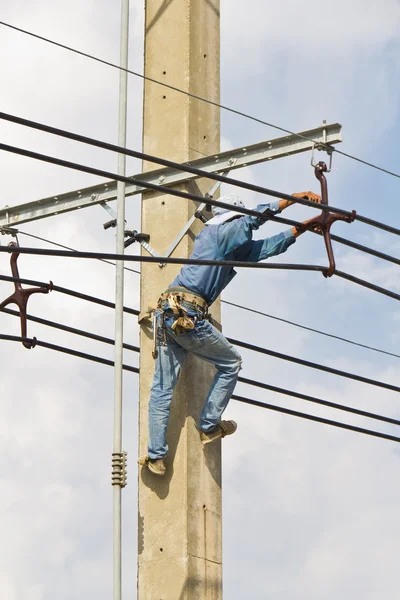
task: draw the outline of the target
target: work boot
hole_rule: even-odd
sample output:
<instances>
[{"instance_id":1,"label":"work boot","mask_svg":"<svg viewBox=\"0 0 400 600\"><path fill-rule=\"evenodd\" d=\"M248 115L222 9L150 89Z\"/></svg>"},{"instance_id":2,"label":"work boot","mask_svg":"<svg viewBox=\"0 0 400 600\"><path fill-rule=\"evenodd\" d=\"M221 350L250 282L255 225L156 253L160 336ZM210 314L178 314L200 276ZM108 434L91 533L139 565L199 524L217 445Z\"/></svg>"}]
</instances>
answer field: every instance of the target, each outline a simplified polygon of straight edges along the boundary
<instances>
[{"instance_id":1,"label":"work boot","mask_svg":"<svg viewBox=\"0 0 400 600\"><path fill-rule=\"evenodd\" d=\"M235 421L230 420L228 421L221 421L215 428L208 432L200 431L201 444L205 445L217 439L222 438L228 435L232 435L237 429L237 425Z\"/></svg>"},{"instance_id":2,"label":"work boot","mask_svg":"<svg viewBox=\"0 0 400 600\"><path fill-rule=\"evenodd\" d=\"M154 474L158 476L164 476L166 472L166 468L164 458L156 459L151 459L147 456L140 457L137 461L139 465L145 466Z\"/></svg>"}]
</instances>

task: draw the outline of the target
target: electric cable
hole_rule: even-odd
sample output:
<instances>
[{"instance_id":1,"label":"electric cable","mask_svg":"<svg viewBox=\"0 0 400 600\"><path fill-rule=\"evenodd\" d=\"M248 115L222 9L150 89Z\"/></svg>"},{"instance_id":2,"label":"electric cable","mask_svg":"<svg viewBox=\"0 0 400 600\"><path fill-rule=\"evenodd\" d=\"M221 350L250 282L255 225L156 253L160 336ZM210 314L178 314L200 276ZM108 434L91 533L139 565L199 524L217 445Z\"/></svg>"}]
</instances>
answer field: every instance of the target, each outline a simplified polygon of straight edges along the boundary
<instances>
[{"instance_id":1,"label":"electric cable","mask_svg":"<svg viewBox=\"0 0 400 600\"><path fill-rule=\"evenodd\" d=\"M59 292L63 294L110 308L115 308L115 304L111 302L82 293L59 286L53 284L51 291ZM28 279L20 278L16 278L9 276L0 275L0 281L18 283L40 287L48 286L50 284ZM127 307L123 307L124 312L138 316L140 311ZM0 247L1 252L2 247Z\"/></svg>"},{"instance_id":2,"label":"electric cable","mask_svg":"<svg viewBox=\"0 0 400 600\"><path fill-rule=\"evenodd\" d=\"M61 346L39 340L36 338L24 337L2 334L0 334L0 340L19 342L30 342L34 346L41 347L70 355L110 366L114 366L114 361L95 356L95 355L85 353ZM130 372L139 373L139 368L124 364L122 369Z\"/></svg>"},{"instance_id":3,"label":"electric cable","mask_svg":"<svg viewBox=\"0 0 400 600\"><path fill-rule=\"evenodd\" d=\"M308 414L246 398L242 396L233 395L232 399L247 404L306 419L355 432L391 441L400 442L400 437L393 436L388 434L366 429ZM6 341L23 342L28 342L33 343L37 346L88 360L110 366L114 366L114 362L110 360L104 359L96 356L38 340L35 338L23 338L23 337L0 334L0 340ZM139 368L128 365L122 365L123 370L135 373L139 373Z\"/></svg>"},{"instance_id":4,"label":"electric cable","mask_svg":"<svg viewBox=\"0 0 400 600\"><path fill-rule=\"evenodd\" d=\"M50 241L42 237L25 232L12 228L13 233L15 233L19 235L23 235L49 244L51 244L57 247L71 251L76 251L75 249L65 245L60 244L56 242ZM140 275L140 271L135 270L124 266L124 270L132 272ZM115 266L115 263L104 259L100 259L101 261L113 266Z\"/></svg>"},{"instance_id":5,"label":"electric cable","mask_svg":"<svg viewBox=\"0 0 400 600\"><path fill-rule=\"evenodd\" d=\"M115 341L113 339L90 332L69 326L28 314L26 316L27 320L53 328L69 333L111 345L115 345ZM9 308L3 307L0 311L13 316L19 317L20 313L19 312ZM123 348L135 352L140 352L140 348L131 344L123 343Z\"/></svg>"},{"instance_id":6,"label":"electric cable","mask_svg":"<svg viewBox=\"0 0 400 600\"><path fill-rule=\"evenodd\" d=\"M335 409L340 410L368 418L385 422L396 425L400 425L400 420L395 419L381 415L335 403L283 388L274 386L243 377L239 377L238 381L242 383L290 396ZM53 328L111 345L115 344L113 339L102 336L83 330L71 327L31 315L27 315L28 320L34 322ZM139 347L124 343L123 348L137 353L141 353ZM19 317L19 312L11 309L3 308L0 311L13 316Z\"/></svg>"},{"instance_id":7,"label":"electric cable","mask_svg":"<svg viewBox=\"0 0 400 600\"><path fill-rule=\"evenodd\" d=\"M386 389L397 392L400 392L400 387L390 384L351 373L302 359L275 351L257 346L231 338L227 338L228 341L234 345L259 353L263 354L304 366L339 376Z\"/></svg>"},{"instance_id":8,"label":"electric cable","mask_svg":"<svg viewBox=\"0 0 400 600\"><path fill-rule=\"evenodd\" d=\"M73 258L84 258L95 259L104 258L112 260L119 260L137 262L176 264L186 264L243 268L279 270L326 272L327 267L315 265L276 263L236 261L216 261L207 260L152 256L124 255L90 252L70 252L58 250L50 250L33 248L13 247L8 246L4 247L0 246L0 252L17 252L23 254L66 257ZM396 300L400 300L400 294L376 285L341 271L335 270L333 274L337 276L392 298Z\"/></svg>"},{"instance_id":9,"label":"electric cable","mask_svg":"<svg viewBox=\"0 0 400 600\"><path fill-rule=\"evenodd\" d=\"M320 204L270 189L199 169L185 164L178 163L104 142L99 140L43 124L6 113L0 111L0 118L5 120L42 131L115 152L166 166L225 183L261 194L270 196L280 199L284 199L327 212L332 212L346 216L354 216L351 212L330 205ZM152 190L204 203L204 197L179 191L169 187L150 183L134 177L127 177L64 160L5 144L0 144L2 150L60 166L139 186ZM400 235L400 229L385 224L370 218L356 214L354 219L365 224L378 228L396 235ZM234 208L238 213L249 214L268 220L269 216L237 206ZM231 211L233 206L222 203L208 197L206 202L212 206L218 206L225 209L228 205Z\"/></svg>"},{"instance_id":10,"label":"electric cable","mask_svg":"<svg viewBox=\"0 0 400 600\"><path fill-rule=\"evenodd\" d=\"M319 148L324 149L329 152L335 151L338 154L397 178L400 178L400 174L396 173L347 153L325 144L316 141L311 138L263 120L241 111L237 110L171 85L142 74L105 60L90 54L31 32L2 21L0 21L1 25L58 47L67 50L83 57L88 58L97 62L135 76L142 79L172 90L231 113L277 130L317 144Z\"/></svg>"},{"instance_id":11,"label":"electric cable","mask_svg":"<svg viewBox=\"0 0 400 600\"><path fill-rule=\"evenodd\" d=\"M393 391L400 392L400 388L391 384L368 378L313 362L309 361L271 350L228 337L227 340L234 345L259 353L271 356L275 358L281 359L311 368L364 383ZM115 307L110 303L74 292L77 297L87 300L94 301L110 307ZM138 316L139 311L132 309L127 309L125 306L125 311ZM0 279L7 280L16 278L9 278L5 276L0 276ZM39 281L32 284L40 286ZM138 351L137 347L131 347ZM8 310L3 309L5 313ZM42 323L45 321L42 319ZM72 328L68 328L72 331Z\"/></svg>"},{"instance_id":12,"label":"electric cable","mask_svg":"<svg viewBox=\"0 0 400 600\"><path fill-rule=\"evenodd\" d=\"M267 384L243 377L239 377L238 381L242 383L293 397L320 405L354 414L368 418L396 425L400 425L400 420L395 419L374 413L328 401L304 394L283 388ZM113 339L102 336L83 330L71 327L31 315L27 315L27 320L69 333L111 345L115 344ZM137 353L141 353L139 347L124 343L123 348ZM12 309L2 308L1 311L7 314L14 316L19 317L19 312Z\"/></svg>"},{"instance_id":13,"label":"electric cable","mask_svg":"<svg viewBox=\"0 0 400 600\"><path fill-rule=\"evenodd\" d=\"M286 395L320 405L354 414L368 418L385 422L399 426L400 424L400 420L362 410L314 397L309 395L264 383L239 376L238 381L242 383L271 391L277 393Z\"/></svg>"},{"instance_id":14,"label":"electric cable","mask_svg":"<svg viewBox=\"0 0 400 600\"><path fill-rule=\"evenodd\" d=\"M352 340L309 327L301 324L254 309L225 300L221 300L221 303L229 305L241 309L269 318L315 333L363 348L397 358L400 358L400 355ZM75 249L64 246L45 238L40 238L37 236L31 236L51 245L58 246L69 250L76 251ZM28 236L31 234L15 229L15 233ZM141 273L135 270L128 269L137 274ZM110 264L116 264L106 261Z\"/></svg>"},{"instance_id":15,"label":"electric cable","mask_svg":"<svg viewBox=\"0 0 400 600\"><path fill-rule=\"evenodd\" d=\"M231 399L262 408L271 410L289 415L294 416L340 428L359 433L393 441L396 442L400 442L400 437L395 436L366 429L319 417L312 415L273 405L236 395L232 395Z\"/></svg>"},{"instance_id":16,"label":"electric cable","mask_svg":"<svg viewBox=\"0 0 400 600\"><path fill-rule=\"evenodd\" d=\"M363 348L397 358L400 358L400 355L355 341L310 327L273 315L248 307L225 300L221 300L222 303L241 309L275 320L315 333Z\"/></svg>"}]
</instances>

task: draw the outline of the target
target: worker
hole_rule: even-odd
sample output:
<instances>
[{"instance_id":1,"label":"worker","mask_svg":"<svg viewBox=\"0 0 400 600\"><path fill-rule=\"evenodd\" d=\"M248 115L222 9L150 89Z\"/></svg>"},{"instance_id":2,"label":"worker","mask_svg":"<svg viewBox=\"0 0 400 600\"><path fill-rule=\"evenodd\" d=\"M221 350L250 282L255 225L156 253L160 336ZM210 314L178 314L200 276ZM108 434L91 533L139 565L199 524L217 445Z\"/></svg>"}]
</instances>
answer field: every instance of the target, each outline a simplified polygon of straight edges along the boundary
<instances>
[{"instance_id":1,"label":"worker","mask_svg":"<svg viewBox=\"0 0 400 600\"><path fill-rule=\"evenodd\" d=\"M149 432L148 455L139 458L138 463L146 467L155 475L164 476L166 471L165 458L168 451L166 436L171 400L184 360L189 352L214 365L216 372L201 414L198 427L201 443L204 445L234 433L237 428L235 421L220 419L233 393L241 366L241 356L207 317L209 308L237 273L231 266L214 266L186 264L168 288L160 297L156 314L156 341L157 345L155 369L149 404ZM205 223L205 227L195 238L191 259L257 262L282 253L295 242L299 235L312 226L312 219L269 238L252 241L253 232L266 222L265 218L241 214L235 211L235 207L245 207L243 201L236 195L228 195L220 198L221 203L230 204L231 208L213 207L213 217ZM276 215L294 202L289 200L281 200L257 206L255 210L266 215ZM293 193L293 196L320 203L320 196L311 192Z\"/></svg>"}]
</instances>

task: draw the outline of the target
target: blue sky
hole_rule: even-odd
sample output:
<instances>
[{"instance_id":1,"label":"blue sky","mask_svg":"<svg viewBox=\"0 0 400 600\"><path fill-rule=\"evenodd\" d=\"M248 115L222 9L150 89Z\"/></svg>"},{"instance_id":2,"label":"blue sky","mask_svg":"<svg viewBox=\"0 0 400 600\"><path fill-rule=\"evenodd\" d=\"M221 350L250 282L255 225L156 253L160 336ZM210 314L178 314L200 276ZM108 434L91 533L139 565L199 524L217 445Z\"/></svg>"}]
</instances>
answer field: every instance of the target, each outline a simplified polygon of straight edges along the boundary
<instances>
[{"instance_id":1,"label":"blue sky","mask_svg":"<svg viewBox=\"0 0 400 600\"><path fill-rule=\"evenodd\" d=\"M396 596L400 489L397 476L400 454L395 444L231 402L226 414L240 423L237 434L223 445L224 516L224 596L230 600L337 600L377 600ZM112 436L113 369L38 348L29 352L12 342L2 342L2 400L0 404L0 531L0 586L7 600L64 600L81 596L101 600L111 596L112 574L110 457ZM343 2L325 8L313 0L234 3L221 0L221 103L296 132L317 126L324 120L343 124L343 151L398 173L400 39L400 3L396 0ZM0 25L2 110L115 143L117 139L118 72L11 30ZM222 298L399 354L400 312L396 301L336 278L326 280L321 274L242 270ZM380 355L223 305L224 333L230 337L399 385L398 359ZM0 19L117 63L119 55L119 9L112 1L18 1L1 5ZM243 376L398 418L400 413L396 394L245 351ZM331 204L398 226L398 179L336 154L328 185ZM1 206L14 205L98 183L97 178L3 153ZM21 256L20 276L46 281L112 300L114 293L114 270L102 263ZM124 596L135 597L136 534L137 376L127 373L124 382L124 446L130 457L129 483L124 492ZM114 252L114 233L102 229L108 215L99 207L21 226L21 230L83 250ZM0 122L1 141L109 170L117 169L115 155ZM113 311L54 294L32 298L29 309L33 314L113 337ZM287 193L318 188L308 153L234 173L236 177ZM396 266L335 244L337 268L399 292ZM222 111L221 148L228 149L280 136L278 131ZM395 428L308 405L294 399L238 385L237 393L256 399L398 435ZM334 225L334 233L399 257L400 243L396 236L355 223ZM29 323L29 332L38 338L113 359L111 348ZM142 82L133 76L129 79L128 147L141 149ZM306 235L276 262L326 263L324 246L318 236ZM130 68L143 71L143 2L131 1ZM126 305L139 307L138 275L126 273ZM0 331L15 335L19 333L18 319L0 314ZM139 199L127 201L127 220L139 230ZM125 319L125 340L136 345L139 333L134 319ZM284 214L290 218L307 218L313 213L307 207L293 207ZM255 207L261 198L244 191L245 203ZM257 235L265 236L282 228L268 223ZM128 174L140 172L140 163L128 159ZM0 255L1 273L9 274L8 256ZM40 247L41 243L21 235L20 243ZM0 283L1 299L11 293L10 285ZM137 356L126 354L126 361L137 366Z\"/></svg>"}]
</instances>

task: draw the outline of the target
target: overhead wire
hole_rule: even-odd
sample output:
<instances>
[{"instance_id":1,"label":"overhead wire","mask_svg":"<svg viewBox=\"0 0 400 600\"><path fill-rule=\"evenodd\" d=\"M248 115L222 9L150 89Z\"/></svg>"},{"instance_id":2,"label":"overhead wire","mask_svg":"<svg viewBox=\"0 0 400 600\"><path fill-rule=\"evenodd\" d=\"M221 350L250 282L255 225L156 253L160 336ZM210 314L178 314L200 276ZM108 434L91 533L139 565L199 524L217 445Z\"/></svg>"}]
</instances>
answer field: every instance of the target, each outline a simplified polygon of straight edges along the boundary
<instances>
[{"instance_id":1,"label":"overhead wire","mask_svg":"<svg viewBox=\"0 0 400 600\"><path fill-rule=\"evenodd\" d=\"M375 386L397 392L400 392L400 387L373 379L368 378L313 362L258 346L228 337L227 340L231 343L239 347L260 353L308 367L323 371L332 374ZM93 302L113 308L116 306L113 303L82 294L65 288L60 288L57 286L53 286L54 291L61 291L87 301ZM0 276L0 280L11 281L29 282L32 285L39 286L48 284L4 276ZM124 311L135 315L139 315L139 311L131 308L124 307Z\"/></svg>"},{"instance_id":2,"label":"overhead wire","mask_svg":"<svg viewBox=\"0 0 400 600\"><path fill-rule=\"evenodd\" d=\"M353 217L357 221L400 236L400 229L358 214L354 216L352 212L325 204L320 204L261 186L245 182L215 173L208 172L186 164L179 163L137 151L130 150L122 147L41 123L6 113L0 111L0 119L15 123L69 139L129 156L152 162L232 185L258 193L319 209L325 212L333 212L344 216ZM205 202L203 196L183 192L163 185L151 183L138 178L123 176L50 156L5 144L0 144L2 150L60 166L139 186L147 189L201 202ZM270 215L266 216L262 213L236 206L235 211L242 214L249 214L266 220L270 220ZM226 207L226 203L221 203L211 198L207 198L207 203L213 206Z\"/></svg>"},{"instance_id":3,"label":"overhead wire","mask_svg":"<svg viewBox=\"0 0 400 600\"><path fill-rule=\"evenodd\" d=\"M400 437L347 424L304 413L254 400L241 396L233 395L232 399L251 405L302 418L351 431L395 442L400 442ZM6 341L23 342L28 342L33 343L37 346L88 360L110 366L114 366L114 362L110 360L98 357L94 355L77 351L72 349L38 340L36 338L32 338L0 334L0 340ZM139 368L123 364L123 370L135 373L140 373Z\"/></svg>"},{"instance_id":4,"label":"overhead wire","mask_svg":"<svg viewBox=\"0 0 400 600\"><path fill-rule=\"evenodd\" d=\"M368 418L396 425L400 425L400 420L340 404L318 398L283 388L267 384L243 377L239 377L238 381L242 383L300 399L327 407L347 412ZM69 333L110 345L114 345L115 341L113 339L69 326L27 314L27 320ZM124 343L123 348L140 354L140 347ZM3 308L0 311L18 318L19 312L11 309Z\"/></svg>"},{"instance_id":5,"label":"overhead wire","mask_svg":"<svg viewBox=\"0 0 400 600\"><path fill-rule=\"evenodd\" d=\"M256 406L289 415L321 423L355 432L396 442L400 442L400 437L394 436L384 433L373 431L359 427L350 425L316 416L286 408L276 406L234 394L231 398L249 405Z\"/></svg>"},{"instance_id":6,"label":"overhead wire","mask_svg":"<svg viewBox=\"0 0 400 600\"><path fill-rule=\"evenodd\" d=\"M51 292L57 292L83 300L114 309L115 307L115 303L73 290L53 284L52 283ZM0 275L0 281L12 282L13 283L18 283L40 287L48 286L50 284L34 280L19 277L15 278L10 276ZM138 315L140 311L124 306L123 311L129 314ZM0 252L3 250L0 246Z\"/></svg>"},{"instance_id":7,"label":"overhead wire","mask_svg":"<svg viewBox=\"0 0 400 600\"><path fill-rule=\"evenodd\" d=\"M239 347L280 359L304 366L322 371L338 376L350 379L371 385L397 392L400 392L400 387L395 385L368 378L355 374L316 363L312 361L309 361L268 349L231 338L226 338L229 342Z\"/></svg>"},{"instance_id":8,"label":"overhead wire","mask_svg":"<svg viewBox=\"0 0 400 600\"><path fill-rule=\"evenodd\" d=\"M0 246L0 252L17 252L21 254L25 254L47 256L56 256L70 258L85 258L94 259L105 258L111 260L122 260L124 261L171 264L186 264L210 266L236 267L240 268L259 269L301 271L317 272L326 273L327 267L316 265L293 264L219 260L205 260L186 258L143 256L126 254L122 255L105 253L91 252L71 252L59 250L51 250L34 248L14 247L9 246L5 247ZM400 294L351 275L337 270L332 274L397 300L400 300Z\"/></svg>"},{"instance_id":9,"label":"overhead wire","mask_svg":"<svg viewBox=\"0 0 400 600\"><path fill-rule=\"evenodd\" d=\"M109 366L114 366L114 361L113 361L90 354L78 351L72 349L46 342L39 340L35 338L16 336L4 334L0 334L0 340L6 341L23 342L28 342L35 346L42 347L47 349L81 358ZM122 369L130 372L139 373L139 368L124 364Z\"/></svg>"},{"instance_id":10,"label":"overhead wire","mask_svg":"<svg viewBox=\"0 0 400 600\"><path fill-rule=\"evenodd\" d=\"M284 318L273 315L226 300L221 300L222 303L228 305L251 312L255 314L275 320L315 333L363 348L397 358L400 358L400 355L381 349L339 336L297 323Z\"/></svg>"},{"instance_id":11,"label":"overhead wire","mask_svg":"<svg viewBox=\"0 0 400 600\"><path fill-rule=\"evenodd\" d=\"M77 251L73 248L56 242L50 241L42 237L12 228L14 233L22 235L53 245L57 247L71 251ZM140 271L135 270L124 266L124 270L132 272L140 275ZM100 261L115 267L116 265L115 263L104 259L100 259Z\"/></svg>"},{"instance_id":12,"label":"overhead wire","mask_svg":"<svg viewBox=\"0 0 400 600\"><path fill-rule=\"evenodd\" d=\"M276 316L226 300L221 300L221 303L225 304L272 319L309 331L315 333L366 349L397 358L400 358L400 355L381 349L346 338L310 327ZM72 251L76 251L76 249L61 245L51 240L44 238L40 238L37 236L31 236L51 245L58 246ZM13 230L20 235L31 235L20 230ZM132 269L128 269L139 275L140 272ZM110 264L114 265L114 263L107 261Z\"/></svg>"},{"instance_id":13,"label":"overhead wire","mask_svg":"<svg viewBox=\"0 0 400 600\"><path fill-rule=\"evenodd\" d=\"M51 39L18 27L0 20L0 24L11 29L40 40L94 61L138 77L144 81L148 81L208 104L252 121L269 127L287 134L293 135L299 138L318 144L319 147L331 152L333 151L340 155L397 178L400 178L400 174L394 172L345 152L338 149L322 143L306 136L295 132L246 113L192 93L167 83L123 67L67 45L61 43Z\"/></svg>"}]
</instances>

